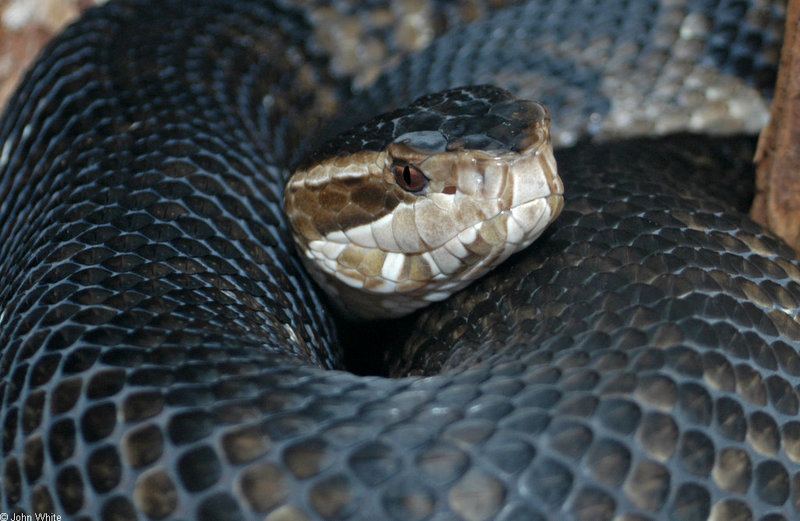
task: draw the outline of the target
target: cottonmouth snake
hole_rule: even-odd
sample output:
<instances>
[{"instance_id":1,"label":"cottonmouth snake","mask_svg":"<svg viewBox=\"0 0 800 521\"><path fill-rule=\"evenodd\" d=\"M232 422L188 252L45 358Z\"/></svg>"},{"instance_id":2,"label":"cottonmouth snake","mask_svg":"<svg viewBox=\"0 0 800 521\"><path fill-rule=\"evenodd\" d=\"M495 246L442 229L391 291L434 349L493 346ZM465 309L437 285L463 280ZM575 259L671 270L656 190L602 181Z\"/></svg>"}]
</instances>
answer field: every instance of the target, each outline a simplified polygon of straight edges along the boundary
<instances>
[{"instance_id":1,"label":"cottonmouth snake","mask_svg":"<svg viewBox=\"0 0 800 521\"><path fill-rule=\"evenodd\" d=\"M340 107L348 83L331 73L313 35L318 21L281 2L156 2L118 1L90 13L48 47L11 102L0 127L0 363L2 407L2 510L6 513L59 513L74 519L706 519L789 519L798 517L800 442L798 411L800 272L787 248L709 192L708 182L742 169L737 157L750 141L688 137L574 147L556 156L568 190L565 211L541 243L406 327L413 333L408 355L397 362L403 373L443 375L387 379L328 369L339 363L332 322L294 255L280 206L286 164L311 126ZM492 79L519 92L530 79L549 107L565 144L582 134L640 127L637 117L626 119L612 94L645 75L657 102L680 104L702 93L712 105L726 84L748 99L747 84L769 91L773 34L769 20L782 9L753 2L544 2L497 14L484 25L464 28L400 65L356 101L358 108L401 103L431 90ZM666 117L660 130L681 130ZM689 90L671 91L675 79Z\"/></svg>"}]
</instances>

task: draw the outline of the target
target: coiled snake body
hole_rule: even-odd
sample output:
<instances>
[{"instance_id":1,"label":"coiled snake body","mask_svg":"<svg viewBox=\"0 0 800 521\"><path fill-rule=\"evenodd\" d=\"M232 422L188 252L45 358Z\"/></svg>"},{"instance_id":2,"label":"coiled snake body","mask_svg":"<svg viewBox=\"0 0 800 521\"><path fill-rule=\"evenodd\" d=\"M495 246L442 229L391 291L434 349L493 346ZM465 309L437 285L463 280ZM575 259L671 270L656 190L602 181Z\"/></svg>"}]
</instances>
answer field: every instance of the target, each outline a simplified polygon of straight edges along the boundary
<instances>
[{"instance_id":1,"label":"coiled snake body","mask_svg":"<svg viewBox=\"0 0 800 521\"><path fill-rule=\"evenodd\" d=\"M800 379L800 272L788 249L713 195L705 180L738 170L735 154L751 142L692 138L577 147L556 155L566 188L565 211L539 244L418 319L399 374L444 372L433 377L365 378L338 370L332 322L294 253L281 207L286 165L309 130L338 108L348 84L332 75L314 40L314 18L282 2L193 2L118 1L88 14L47 49L10 104L0 129L0 354L2 512L59 513L74 519L619 519L796 519L800 494ZM389 107L430 91L490 80L549 105L562 145L587 132L613 134L643 124L613 95L643 76L654 101L675 108L698 94L742 113L761 103L748 85L768 90L774 70L772 19L782 8L759 2L575 1L519 7L457 32L400 65L359 98L357 107ZM681 130L667 115L655 130ZM697 130L693 117L682 130Z\"/></svg>"}]
</instances>

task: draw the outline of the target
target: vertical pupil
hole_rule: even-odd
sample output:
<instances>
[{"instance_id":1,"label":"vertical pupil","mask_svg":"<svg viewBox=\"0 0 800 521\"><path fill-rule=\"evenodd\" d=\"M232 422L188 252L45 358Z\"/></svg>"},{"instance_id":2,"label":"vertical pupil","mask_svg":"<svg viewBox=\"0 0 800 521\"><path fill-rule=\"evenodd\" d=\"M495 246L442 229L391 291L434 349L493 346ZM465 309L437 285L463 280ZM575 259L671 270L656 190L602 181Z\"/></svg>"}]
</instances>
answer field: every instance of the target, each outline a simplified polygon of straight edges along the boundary
<instances>
[{"instance_id":1,"label":"vertical pupil","mask_svg":"<svg viewBox=\"0 0 800 521\"><path fill-rule=\"evenodd\" d=\"M404 167L403 174L403 178L405 182L408 186L411 186L412 184L411 176L409 167L407 165Z\"/></svg>"}]
</instances>

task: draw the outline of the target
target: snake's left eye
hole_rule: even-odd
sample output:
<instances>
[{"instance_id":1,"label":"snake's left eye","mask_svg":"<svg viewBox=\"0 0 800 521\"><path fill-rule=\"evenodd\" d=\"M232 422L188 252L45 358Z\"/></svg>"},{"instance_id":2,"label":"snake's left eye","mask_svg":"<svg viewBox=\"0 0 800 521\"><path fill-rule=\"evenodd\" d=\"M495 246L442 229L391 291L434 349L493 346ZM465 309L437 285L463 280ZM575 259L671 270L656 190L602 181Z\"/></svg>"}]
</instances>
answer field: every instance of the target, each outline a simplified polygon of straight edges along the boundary
<instances>
[{"instance_id":1,"label":"snake's left eye","mask_svg":"<svg viewBox=\"0 0 800 521\"><path fill-rule=\"evenodd\" d=\"M427 186L428 180L422 172L422 171L413 165L394 163L392 166L393 175L398 185L405 190L411 192L418 192Z\"/></svg>"}]
</instances>

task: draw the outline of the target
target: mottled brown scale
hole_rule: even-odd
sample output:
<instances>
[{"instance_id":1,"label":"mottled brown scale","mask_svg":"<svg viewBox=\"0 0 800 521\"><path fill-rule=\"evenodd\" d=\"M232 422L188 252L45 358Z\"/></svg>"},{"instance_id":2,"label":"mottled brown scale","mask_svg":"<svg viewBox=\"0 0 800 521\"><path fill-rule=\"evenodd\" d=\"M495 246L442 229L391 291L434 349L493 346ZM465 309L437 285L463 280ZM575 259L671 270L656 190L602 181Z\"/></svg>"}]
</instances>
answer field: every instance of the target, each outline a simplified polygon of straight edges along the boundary
<instances>
[{"instance_id":1,"label":"mottled brown scale","mask_svg":"<svg viewBox=\"0 0 800 521\"><path fill-rule=\"evenodd\" d=\"M407 278L413 281L424 282L429 281L432 274L430 266L426 261L419 256L410 257L410 262L406 263L401 274L402 277Z\"/></svg>"},{"instance_id":2,"label":"mottled brown scale","mask_svg":"<svg viewBox=\"0 0 800 521\"><path fill-rule=\"evenodd\" d=\"M367 211L353 202L350 202L336 214L335 221L335 230L347 230L364 224L368 224L374 221L376 216Z\"/></svg>"},{"instance_id":3,"label":"mottled brown scale","mask_svg":"<svg viewBox=\"0 0 800 521\"><path fill-rule=\"evenodd\" d=\"M368 250L363 259L359 265L359 269L362 273L376 277L380 274L385 258L385 253L377 250Z\"/></svg>"},{"instance_id":4,"label":"mottled brown scale","mask_svg":"<svg viewBox=\"0 0 800 521\"><path fill-rule=\"evenodd\" d=\"M343 176L335 177L328 182L305 183L301 189L287 190L286 203L288 211L303 223L302 227L309 236L322 236L333 231L369 223L389 213L402 200L409 200L402 195L402 191L383 184L372 178ZM307 229L308 223L313 225L314 231ZM359 159L351 158L353 162Z\"/></svg>"},{"instance_id":5,"label":"mottled brown scale","mask_svg":"<svg viewBox=\"0 0 800 521\"><path fill-rule=\"evenodd\" d=\"M330 183L322 186L317 201L320 207L330 212L335 212L342 209L351 200L355 199L355 195L351 195L352 191L348 188L342 186L338 183ZM300 206L298 209L306 213L310 213L316 211L320 211L320 209L313 207L306 207Z\"/></svg>"},{"instance_id":6,"label":"mottled brown scale","mask_svg":"<svg viewBox=\"0 0 800 521\"><path fill-rule=\"evenodd\" d=\"M350 198L352 202L362 208L368 213L377 218L381 217L394 208L387 205L387 189L384 187L371 183L359 187L355 187L351 192Z\"/></svg>"},{"instance_id":7,"label":"mottled brown scale","mask_svg":"<svg viewBox=\"0 0 800 521\"><path fill-rule=\"evenodd\" d=\"M267 512L283 504L288 496L287 486L283 470L269 463L263 463L251 467L243 473L241 481L241 489L252 509L258 512Z\"/></svg>"},{"instance_id":8,"label":"mottled brown scale","mask_svg":"<svg viewBox=\"0 0 800 521\"><path fill-rule=\"evenodd\" d=\"M174 511L178 504L178 499L177 488L164 470L158 470L157 471L146 473L139 476L134 491L134 503L139 510L151 518L163 518L169 515Z\"/></svg>"},{"instance_id":9,"label":"mottled brown scale","mask_svg":"<svg viewBox=\"0 0 800 521\"><path fill-rule=\"evenodd\" d=\"M353 248L345 251L343 255L339 257L339 262L343 268L357 268L362 261L364 257L364 253L363 249L357 249Z\"/></svg>"},{"instance_id":10,"label":"mottled brown scale","mask_svg":"<svg viewBox=\"0 0 800 521\"><path fill-rule=\"evenodd\" d=\"M238 463L244 463L255 460L269 451L272 446L269 436L257 427L246 427L231 432L226 435L222 442L227 457L231 462Z\"/></svg>"}]
</instances>

